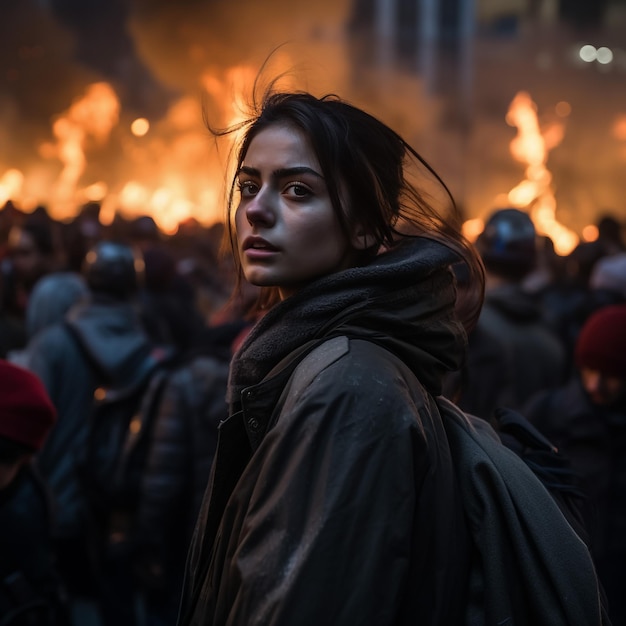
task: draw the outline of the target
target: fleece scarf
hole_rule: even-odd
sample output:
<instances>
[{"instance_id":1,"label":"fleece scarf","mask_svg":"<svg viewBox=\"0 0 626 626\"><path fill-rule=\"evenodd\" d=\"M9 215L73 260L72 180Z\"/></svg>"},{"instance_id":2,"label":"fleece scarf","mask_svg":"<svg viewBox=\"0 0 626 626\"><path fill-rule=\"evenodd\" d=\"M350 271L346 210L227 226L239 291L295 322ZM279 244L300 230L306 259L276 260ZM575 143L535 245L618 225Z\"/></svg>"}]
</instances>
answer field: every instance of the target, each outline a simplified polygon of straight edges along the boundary
<instances>
[{"instance_id":1,"label":"fleece scarf","mask_svg":"<svg viewBox=\"0 0 626 626\"><path fill-rule=\"evenodd\" d=\"M366 338L381 344L401 358L410 366L427 389L437 396L441 390L441 380L446 371L459 369L465 355L467 339L464 329L454 316L455 285L450 266L459 260L457 254L440 243L424 237L414 237L406 240L393 249L378 256L368 265L349 269L320 278L270 309L253 328L233 358L229 377L228 400L231 405L239 400L242 390L261 381L277 363L308 342L342 334L352 337Z\"/></svg>"}]
</instances>

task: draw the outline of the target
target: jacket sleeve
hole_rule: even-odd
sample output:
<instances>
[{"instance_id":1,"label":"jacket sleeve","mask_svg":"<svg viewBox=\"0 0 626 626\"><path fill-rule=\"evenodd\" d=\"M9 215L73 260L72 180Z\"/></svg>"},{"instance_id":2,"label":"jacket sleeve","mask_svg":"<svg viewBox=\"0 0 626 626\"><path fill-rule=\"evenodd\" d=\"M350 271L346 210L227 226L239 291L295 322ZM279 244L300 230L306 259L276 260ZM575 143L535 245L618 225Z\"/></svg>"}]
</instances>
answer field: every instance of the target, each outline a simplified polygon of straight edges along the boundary
<instances>
[{"instance_id":1,"label":"jacket sleeve","mask_svg":"<svg viewBox=\"0 0 626 626\"><path fill-rule=\"evenodd\" d=\"M240 626L258 624L267 626L332 624L336 626L372 625L381 626L397 623L396 613L405 593L419 483L427 469L423 463L425 440L416 417L417 411L400 377L393 378L376 369L354 363L348 368L340 361L323 372L294 402L288 400L275 426L264 439L246 473L257 472L248 502L239 504L246 509L239 527L233 529L232 555L225 559L224 584L217 599L217 622Z\"/></svg>"}]
</instances>

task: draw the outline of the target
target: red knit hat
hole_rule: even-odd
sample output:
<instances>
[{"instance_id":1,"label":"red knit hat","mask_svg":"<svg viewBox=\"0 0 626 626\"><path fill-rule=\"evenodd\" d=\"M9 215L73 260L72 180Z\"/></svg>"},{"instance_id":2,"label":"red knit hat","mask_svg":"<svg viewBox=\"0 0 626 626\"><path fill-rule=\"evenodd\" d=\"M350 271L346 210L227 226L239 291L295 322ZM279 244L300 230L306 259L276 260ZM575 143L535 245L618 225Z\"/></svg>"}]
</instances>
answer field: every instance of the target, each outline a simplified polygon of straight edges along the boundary
<instances>
[{"instance_id":1,"label":"red knit hat","mask_svg":"<svg viewBox=\"0 0 626 626\"><path fill-rule=\"evenodd\" d=\"M29 371L4 360L0 359L0 435L25 445L35 450L41 449L45 439L54 423L57 415L55 408L51 401L41 380L35 375Z\"/></svg>"},{"instance_id":2,"label":"red knit hat","mask_svg":"<svg viewBox=\"0 0 626 626\"><path fill-rule=\"evenodd\" d=\"M606 306L595 312L588 318L581 330L576 343L575 356L577 366L598 370L605 375L626 378L626 304Z\"/></svg>"}]
</instances>

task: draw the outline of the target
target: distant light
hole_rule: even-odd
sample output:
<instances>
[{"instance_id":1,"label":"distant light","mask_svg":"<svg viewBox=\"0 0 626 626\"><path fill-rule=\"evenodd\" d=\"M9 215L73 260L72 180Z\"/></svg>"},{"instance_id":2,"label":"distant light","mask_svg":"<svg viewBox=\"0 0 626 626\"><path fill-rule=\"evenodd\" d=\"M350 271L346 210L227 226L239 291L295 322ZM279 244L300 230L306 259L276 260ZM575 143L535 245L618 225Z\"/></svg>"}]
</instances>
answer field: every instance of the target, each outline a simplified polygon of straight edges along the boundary
<instances>
[{"instance_id":1,"label":"distant light","mask_svg":"<svg viewBox=\"0 0 626 626\"><path fill-rule=\"evenodd\" d=\"M608 64L612 62L614 57L613 53L610 48L605 47L601 47L597 49L596 57L598 62L602 64Z\"/></svg>"},{"instance_id":2,"label":"distant light","mask_svg":"<svg viewBox=\"0 0 626 626\"><path fill-rule=\"evenodd\" d=\"M570 104L565 101L561 101L556 104L555 109L556 115L562 118L567 117L570 115L572 109Z\"/></svg>"},{"instance_id":3,"label":"distant light","mask_svg":"<svg viewBox=\"0 0 626 626\"><path fill-rule=\"evenodd\" d=\"M581 47L579 54L580 58L584 61L590 63L596 60L597 56L597 52L596 48L592 45L587 44Z\"/></svg>"},{"instance_id":4,"label":"distant light","mask_svg":"<svg viewBox=\"0 0 626 626\"><path fill-rule=\"evenodd\" d=\"M150 127L149 121L145 118L138 118L132 122L131 127L131 131L135 136L140 137L145 135L148 131Z\"/></svg>"},{"instance_id":5,"label":"distant light","mask_svg":"<svg viewBox=\"0 0 626 626\"><path fill-rule=\"evenodd\" d=\"M588 225L583 228L582 233L582 238L587 242L591 242L597 240L598 236L598 230L597 226L593 225Z\"/></svg>"},{"instance_id":6,"label":"distant light","mask_svg":"<svg viewBox=\"0 0 626 626\"><path fill-rule=\"evenodd\" d=\"M479 218L473 218L475 219L470 219L464 222L462 226L462 232L465 237L471 242L475 242L478 237L482 232L484 228L484 221Z\"/></svg>"}]
</instances>

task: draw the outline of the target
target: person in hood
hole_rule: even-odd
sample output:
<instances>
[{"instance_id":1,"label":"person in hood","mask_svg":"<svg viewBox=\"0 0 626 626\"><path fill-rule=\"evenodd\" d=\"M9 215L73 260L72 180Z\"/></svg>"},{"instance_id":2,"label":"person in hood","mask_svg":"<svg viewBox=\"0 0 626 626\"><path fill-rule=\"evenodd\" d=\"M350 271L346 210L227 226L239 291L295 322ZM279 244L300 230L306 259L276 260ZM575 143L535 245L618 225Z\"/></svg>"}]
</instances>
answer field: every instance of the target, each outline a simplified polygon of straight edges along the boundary
<instances>
[{"instance_id":1,"label":"person in hood","mask_svg":"<svg viewBox=\"0 0 626 626\"><path fill-rule=\"evenodd\" d=\"M29 344L27 358L21 363L40 377L58 413L58 422L38 456L39 469L50 487L57 503L57 512L53 530L59 556L59 565L72 600L86 599L92 605L101 583L89 560L85 535L89 520L76 461L79 452L85 444L94 395L98 389L132 387L144 374L144 369L154 353L161 350L149 338L143 326L136 299L142 273L142 258L127 244L111 241L103 241L96 244L86 255L83 273L89 292L88 297L82 298L68 310L60 321L43 329L34 336ZM132 605L127 612L133 613ZM128 619L132 624L132 614Z\"/></svg>"},{"instance_id":2,"label":"person in hood","mask_svg":"<svg viewBox=\"0 0 626 626\"><path fill-rule=\"evenodd\" d=\"M443 207L425 199L445 196L448 208L455 211L447 187L414 149L384 123L335 96L318 97L269 89L248 122L238 153L229 204L228 234L240 275L260 289L259 307L264 311L233 356L228 385L229 417L222 423L210 481L190 549L178 625L351 625L452 624L464 621L471 545L443 425L433 408L432 397L441 394L443 374L460 366L464 357L467 331L479 311L483 292L482 263L460 233L453 212L444 217ZM306 354L322 344L332 350L332 360L311 380L298 383L290 377ZM473 288L462 312L456 306L453 263L466 263ZM424 186L411 185L411 174L423 176Z\"/></svg>"}]
</instances>

